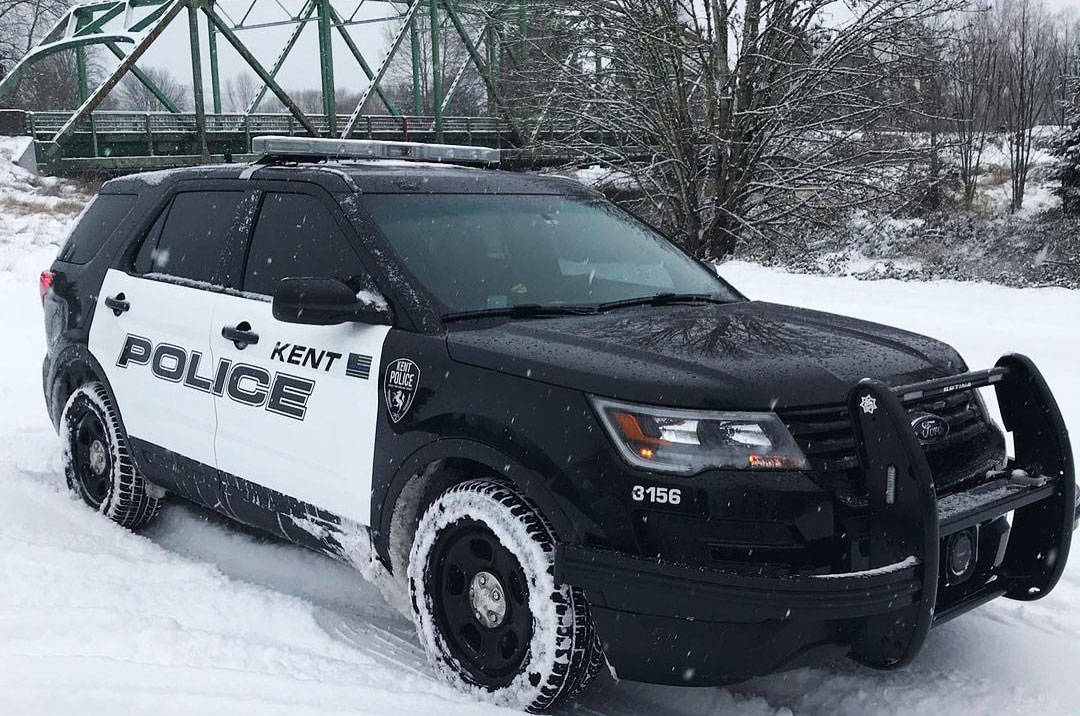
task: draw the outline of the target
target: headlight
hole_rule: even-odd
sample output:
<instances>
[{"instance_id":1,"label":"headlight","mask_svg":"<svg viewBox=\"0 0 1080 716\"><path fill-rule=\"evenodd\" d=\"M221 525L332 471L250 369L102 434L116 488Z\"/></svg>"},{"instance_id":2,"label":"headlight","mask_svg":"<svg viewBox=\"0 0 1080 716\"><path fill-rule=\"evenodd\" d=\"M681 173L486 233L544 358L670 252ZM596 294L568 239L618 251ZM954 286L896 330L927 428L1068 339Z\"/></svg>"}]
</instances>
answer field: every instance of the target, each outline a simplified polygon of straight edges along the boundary
<instances>
[{"instance_id":1,"label":"headlight","mask_svg":"<svg viewBox=\"0 0 1080 716\"><path fill-rule=\"evenodd\" d=\"M607 431L624 459L632 465L655 471L690 474L713 468L761 470L778 469L807 469L807 460L785 426L774 413L760 412L693 411L629 404L593 397L592 401Z\"/></svg>"}]
</instances>

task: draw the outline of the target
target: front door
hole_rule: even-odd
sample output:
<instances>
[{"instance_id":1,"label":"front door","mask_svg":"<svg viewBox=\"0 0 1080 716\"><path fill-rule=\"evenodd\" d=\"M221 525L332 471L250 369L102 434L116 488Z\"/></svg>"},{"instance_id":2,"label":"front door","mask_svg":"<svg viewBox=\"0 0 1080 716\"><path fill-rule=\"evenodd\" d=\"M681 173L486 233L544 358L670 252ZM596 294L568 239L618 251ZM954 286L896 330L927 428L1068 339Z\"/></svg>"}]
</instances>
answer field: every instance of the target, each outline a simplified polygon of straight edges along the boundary
<instances>
[{"instance_id":1,"label":"front door","mask_svg":"<svg viewBox=\"0 0 1080 716\"><path fill-rule=\"evenodd\" d=\"M347 237L348 228L333 202L316 194L269 192L264 195L248 250L241 295L225 296L215 303L211 341L215 353L231 363L226 389L217 400L218 431L215 447L219 470L365 525L370 522L370 500L381 353L389 327L350 323L331 326L310 326L280 322L273 317L270 297L282 277L335 277L360 290L372 287L367 271Z\"/></svg>"}]
</instances>

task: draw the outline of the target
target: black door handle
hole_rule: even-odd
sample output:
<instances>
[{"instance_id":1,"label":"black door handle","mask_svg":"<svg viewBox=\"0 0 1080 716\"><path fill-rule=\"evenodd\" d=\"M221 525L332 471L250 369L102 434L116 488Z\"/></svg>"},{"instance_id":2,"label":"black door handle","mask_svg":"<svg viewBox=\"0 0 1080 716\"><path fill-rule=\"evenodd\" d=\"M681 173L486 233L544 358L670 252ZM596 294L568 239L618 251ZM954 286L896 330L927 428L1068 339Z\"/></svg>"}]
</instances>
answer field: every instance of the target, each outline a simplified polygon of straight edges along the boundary
<instances>
[{"instance_id":1,"label":"black door handle","mask_svg":"<svg viewBox=\"0 0 1080 716\"><path fill-rule=\"evenodd\" d=\"M259 343L259 335L251 330L250 324L243 320L234 327L228 326L223 327L221 333L223 337L233 342L237 349L242 350L249 345L253 345Z\"/></svg>"},{"instance_id":2,"label":"black door handle","mask_svg":"<svg viewBox=\"0 0 1080 716\"><path fill-rule=\"evenodd\" d=\"M130 309L130 304L126 299L124 293L119 293L115 296L107 296L104 302L107 308L111 309L115 316L119 316Z\"/></svg>"}]
</instances>

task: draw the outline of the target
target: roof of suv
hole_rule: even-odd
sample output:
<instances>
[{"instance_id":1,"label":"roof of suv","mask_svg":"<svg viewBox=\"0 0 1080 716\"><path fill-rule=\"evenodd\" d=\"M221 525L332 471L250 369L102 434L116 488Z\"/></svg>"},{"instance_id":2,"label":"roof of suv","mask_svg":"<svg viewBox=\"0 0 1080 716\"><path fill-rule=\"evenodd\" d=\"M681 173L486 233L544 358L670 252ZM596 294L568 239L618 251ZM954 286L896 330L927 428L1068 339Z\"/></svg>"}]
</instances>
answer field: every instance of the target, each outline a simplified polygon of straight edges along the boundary
<instances>
[{"instance_id":1,"label":"roof of suv","mask_svg":"<svg viewBox=\"0 0 1080 716\"><path fill-rule=\"evenodd\" d=\"M380 159L276 164L230 164L193 167L127 175L107 182L101 190L107 192L131 192L154 186L185 180L214 180L245 178L312 182L336 192L387 193L476 193L565 195L587 197L597 195L594 191L574 180L560 175L517 172L474 168L456 165Z\"/></svg>"}]
</instances>

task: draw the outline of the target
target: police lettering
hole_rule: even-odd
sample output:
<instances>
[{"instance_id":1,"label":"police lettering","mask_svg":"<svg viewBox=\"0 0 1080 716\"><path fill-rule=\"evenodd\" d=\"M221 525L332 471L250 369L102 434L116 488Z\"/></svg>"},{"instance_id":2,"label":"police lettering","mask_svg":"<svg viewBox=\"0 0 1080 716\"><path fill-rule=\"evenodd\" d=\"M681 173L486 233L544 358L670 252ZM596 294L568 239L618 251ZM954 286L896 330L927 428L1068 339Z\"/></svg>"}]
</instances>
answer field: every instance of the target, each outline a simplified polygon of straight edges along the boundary
<instances>
[{"instance_id":1,"label":"police lettering","mask_svg":"<svg viewBox=\"0 0 1080 716\"><path fill-rule=\"evenodd\" d=\"M219 359L212 372L203 373L203 353L194 350L190 351L176 345L161 343L156 346L147 339L136 335L128 334L117 360L117 367L126 368L130 365L150 365L151 373L157 378L171 382L181 383L186 387L219 396L226 395L236 402L253 407L261 407L270 412L302 421L306 414L307 402L315 387L315 381L279 372L273 374L261 367L243 363L235 363L225 358ZM340 355L331 353L326 369ZM317 367L327 356L320 355L313 367Z\"/></svg>"},{"instance_id":2,"label":"police lettering","mask_svg":"<svg viewBox=\"0 0 1080 716\"><path fill-rule=\"evenodd\" d=\"M323 370L329 372L334 362L342 357L341 353L325 350L319 350L309 347L281 342L277 342L271 353L271 359L295 365Z\"/></svg>"},{"instance_id":3,"label":"police lettering","mask_svg":"<svg viewBox=\"0 0 1080 716\"><path fill-rule=\"evenodd\" d=\"M414 382L416 377L416 373L406 370L392 369L388 375L388 382L390 386L397 388L403 388L410 389L415 388Z\"/></svg>"}]
</instances>

